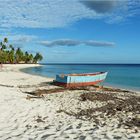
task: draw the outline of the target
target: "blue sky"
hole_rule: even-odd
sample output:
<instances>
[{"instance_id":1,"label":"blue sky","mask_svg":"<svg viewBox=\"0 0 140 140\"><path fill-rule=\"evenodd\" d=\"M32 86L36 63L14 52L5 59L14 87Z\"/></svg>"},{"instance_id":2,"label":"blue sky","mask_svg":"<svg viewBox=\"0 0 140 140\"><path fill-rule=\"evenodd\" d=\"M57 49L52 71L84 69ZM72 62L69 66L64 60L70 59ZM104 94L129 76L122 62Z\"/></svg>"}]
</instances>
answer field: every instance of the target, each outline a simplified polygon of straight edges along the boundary
<instances>
[{"instance_id":1,"label":"blue sky","mask_svg":"<svg viewBox=\"0 0 140 140\"><path fill-rule=\"evenodd\" d=\"M42 62L53 63L140 63L140 19L140 0L105 0L56 0L21 0L23 1L15 0L0 0L0 35L1 41L4 37L8 37L10 42L16 47L20 47L24 50L34 53L39 52L43 54L44 58Z\"/></svg>"}]
</instances>

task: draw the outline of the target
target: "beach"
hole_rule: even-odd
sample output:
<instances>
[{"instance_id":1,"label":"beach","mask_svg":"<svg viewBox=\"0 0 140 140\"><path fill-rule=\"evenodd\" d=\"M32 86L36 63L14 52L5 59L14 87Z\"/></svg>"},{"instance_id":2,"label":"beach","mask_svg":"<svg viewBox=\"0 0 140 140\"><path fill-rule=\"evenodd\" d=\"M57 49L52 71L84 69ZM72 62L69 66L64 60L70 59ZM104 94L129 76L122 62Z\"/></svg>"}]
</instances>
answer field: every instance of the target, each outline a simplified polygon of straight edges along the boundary
<instances>
[{"instance_id":1,"label":"beach","mask_svg":"<svg viewBox=\"0 0 140 140\"><path fill-rule=\"evenodd\" d=\"M86 88L69 89L65 89L61 87L58 87L52 84L53 79L29 74L21 72L20 69L32 67L39 67L39 64L12 64L14 65L7 64L2 66L4 67L0 70L0 127L0 139L5 140L45 140L45 139L50 140L56 139L57 140L63 140L67 139L71 140L76 139L81 140L104 139L140 139L140 94L132 91L111 88L107 88L101 89L98 87L91 86Z\"/></svg>"}]
</instances>

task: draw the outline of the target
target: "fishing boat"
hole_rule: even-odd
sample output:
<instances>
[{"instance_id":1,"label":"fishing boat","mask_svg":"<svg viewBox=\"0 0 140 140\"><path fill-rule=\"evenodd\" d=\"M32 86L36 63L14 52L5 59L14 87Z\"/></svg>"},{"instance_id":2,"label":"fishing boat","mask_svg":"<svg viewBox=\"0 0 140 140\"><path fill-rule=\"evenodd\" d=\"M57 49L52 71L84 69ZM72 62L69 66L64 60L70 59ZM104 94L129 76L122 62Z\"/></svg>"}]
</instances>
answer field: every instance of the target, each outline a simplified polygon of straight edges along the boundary
<instances>
[{"instance_id":1,"label":"fishing boat","mask_svg":"<svg viewBox=\"0 0 140 140\"><path fill-rule=\"evenodd\" d=\"M69 87L73 87L86 86L95 85L99 83L104 81L107 75L107 72L98 72L96 73L91 73L75 74L64 74L56 75L56 79L54 81L55 84L59 86Z\"/></svg>"}]
</instances>

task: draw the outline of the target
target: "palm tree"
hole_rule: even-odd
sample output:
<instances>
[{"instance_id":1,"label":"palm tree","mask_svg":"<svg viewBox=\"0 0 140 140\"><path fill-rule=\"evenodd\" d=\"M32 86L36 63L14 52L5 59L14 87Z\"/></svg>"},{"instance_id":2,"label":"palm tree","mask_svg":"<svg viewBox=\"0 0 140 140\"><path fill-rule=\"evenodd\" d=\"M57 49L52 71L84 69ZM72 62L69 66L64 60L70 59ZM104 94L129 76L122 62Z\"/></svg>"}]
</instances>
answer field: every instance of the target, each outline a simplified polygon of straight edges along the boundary
<instances>
[{"instance_id":1,"label":"palm tree","mask_svg":"<svg viewBox=\"0 0 140 140\"><path fill-rule=\"evenodd\" d=\"M9 51L9 55L8 59L10 63L14 63L14 58L15 60L14 53L14 48Z\"/></svg>"},{"instance_id":2,"label":"palm tree","mask_svg":"<svg viewBox=\"0 0 140 140\"><path fill-rule=\"evenodd\" d=\"M8 51L0 51L0 63L7 63L8 61Z\"/></svg>"},{"instance_id":3,"label":"palm tree","mask_svg":"<svg viewBox=\"0 0 140 140\"><path fill-rule=\"evenodd\" d=\"M30 54L29 57L29 62L32 63L33 61L33 54Z\"/></svg>"},{"instance_id":4,"label":"palm tree","mask_svg":"<svg viewBox=\"0 0 140 140\"><path fill-rule=\"evenodd\" d=\"M35 57L33 58L33 62L36 63L39 61L40 61L44 58L43 57L40 53L36 53Z\"/></svg>"},{"instance_id":5,"label":"palm tree","mask_svg":"<svg viewBox=\"0 0 140 140\"><path fill-rule=\"evenodd\" d=\"M7 47L5 44L2 44L1 50L5 50Z\"/></svg>"},{"instance_id":6,"label":"palm tree","mask_svg":"<svg viewBox=\"0 0 140 140\"><path fill-rule=\"evenodd\" d=\"M3 40L2 46L2 50L6 49L7 47L8 40L9 39L5 38Z\"/></svg>"},{"instance_id":7,"label":"palm tree","mask_svg":"<svg viewBox=\"0 0 140 140\"><path fill-rule=\"evenodd\" d=\"M11 49L15 48L13 46L13 45L10 44L9 47Z\"/></svg>"},{"instance_id":8,"label":"palm tree","mask_svg":"<svg viewBox=\"0 0 140 140\"><path fill-rule=\"evenodd\" d=\"M7 48L6 46L7 45L2 42L0 42L1 50L3 50Z\"/></svg>"},{"instance_id":9,"label":"palm tree","mask_svg":"<svg viewBox=\"0 0 140 140\"><path fill-rule=\"evenodd\" d=\"M2 48L3 43L1 42L0 41L0 45L1 49L0 47L1 50Z\"/></svg>"},{"instance_id":10,"label":"palm tree","mask_svg":"<svg viewBox=\"0 0 140 140\"><path fill-rule=\"evenodd\" d=\"M26 51L24 55L24 59L25 63L28 63L29 61L29 53Z\"/></svg>"},{"instance_id":11,"label":"palm tree","mask_svg":"<svg viewBox=\"0 0 140 140\"><path fill-rule=\"evenodd\" d=\"M8 39L6 38L5 37L1 43L0 41L0 63L16 63L14 62L19 63L37 63L37 62L42 60L43 58L43 57L40 53L36 53L36 55L34 56L26 51L25 53L19 48L18 48L15 50L13 46L10 44L9 46L8 41Z\"/></svg>"},{"instance_id":12,"label":"palm tree","mask_svg":"<svg viewBox=\"0 0 140 140\"><path fill-rule=\"evenodd\" d=\"M22 51L19 47L16 51L15 55L16 61L16 63L20 63L18 62L23 61L23 56L24 56Z\"/></svg>"},{"instance_id":13,"label":"palm tree","mask_svg":"<svg viewBox=\"0 0 140 140\"><path fill-rule=\"evenodd\" d=\"M0 62L1 64L5 62L4 54L3 51L0 51Z\"/></svg>"},{"instance_id":14,"label":"palm tree","mask_svg":"<svg viewBox=\"0 0 140 140\"><path fill-rule=\"evenodd\" d=\"M8 38L5 37L3 41L4 43L8 43Z\"/></svg>"},{"instance_id":15,"label":"palm tree","mask_svg":"<svg viewBox=\"0 0 140 140\"><path fill-rule=\"evenodd\" d=\"M5 38L4 37L3 42L0 42L1 50L5 50L7 47L8 40L9 39Z\"/></svg>"}]
</instances>

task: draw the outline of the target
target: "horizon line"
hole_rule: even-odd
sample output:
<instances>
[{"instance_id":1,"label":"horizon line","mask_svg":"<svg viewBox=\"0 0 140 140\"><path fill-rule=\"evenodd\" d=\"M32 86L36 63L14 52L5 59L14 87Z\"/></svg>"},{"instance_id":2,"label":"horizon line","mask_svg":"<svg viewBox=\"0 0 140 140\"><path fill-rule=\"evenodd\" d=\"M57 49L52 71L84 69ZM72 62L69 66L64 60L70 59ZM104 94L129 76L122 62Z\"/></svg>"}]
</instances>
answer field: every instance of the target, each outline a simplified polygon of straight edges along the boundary
<instances>
[{"instance_id":1,"label":"horizon line","mask_svg":"<svg viewBox=\"0 0 140 140\"><path fill-rule=\"evenodd\" d=\"M106 65L104 64L115 65L140 65L140 63L64 63L58 62L60 63L38 63L41 64L56 65L59 64L63 65L61 64L66 65L71 65L69 64L78 65L79 64L90 65L94 64L99 65L104 65L102 64Z\"/></svg>"}]
</instances>

